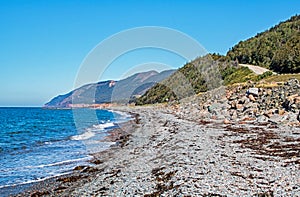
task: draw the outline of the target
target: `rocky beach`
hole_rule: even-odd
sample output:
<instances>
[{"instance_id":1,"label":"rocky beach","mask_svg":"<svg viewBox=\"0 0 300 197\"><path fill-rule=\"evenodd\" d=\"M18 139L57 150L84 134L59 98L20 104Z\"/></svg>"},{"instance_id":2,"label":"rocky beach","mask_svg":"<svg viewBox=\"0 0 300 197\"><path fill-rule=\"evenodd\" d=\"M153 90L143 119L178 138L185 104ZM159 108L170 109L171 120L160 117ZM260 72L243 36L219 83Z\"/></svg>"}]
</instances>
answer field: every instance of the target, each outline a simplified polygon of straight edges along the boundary
<instances>
[{"instance_id":1,"label":"rocky beach","mask_svg":"<svg viewBox=\"0 0 300 197\"><path fill-rule=\"evenodd\" d=\"M104 140L117 142L108 150L94 155L93 166L78 166L72 175L46 181L35 186L29 191L19 195L38 196L300 196L300 172L299 168L300 150L300 129L297 117L299 112L297 91L300 83L296 80L291 80L283 84L278 84L274 87L256 88L258 84L250 84L231 87L224 87L174 103L153 105L137 107L117 107L113 109L132 113L136 119L121 125L119 129L111 131L111 135Z\"/></svg>"}]
</instances>

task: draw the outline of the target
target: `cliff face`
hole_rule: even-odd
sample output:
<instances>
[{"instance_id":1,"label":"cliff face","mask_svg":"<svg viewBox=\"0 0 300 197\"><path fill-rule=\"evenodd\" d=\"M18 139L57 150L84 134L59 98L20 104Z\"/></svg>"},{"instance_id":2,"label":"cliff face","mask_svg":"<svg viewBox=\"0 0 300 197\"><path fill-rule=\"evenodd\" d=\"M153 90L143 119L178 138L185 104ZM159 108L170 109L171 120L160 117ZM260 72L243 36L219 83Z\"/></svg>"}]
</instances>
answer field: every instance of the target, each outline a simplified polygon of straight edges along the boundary
<instances>
[{"instance_id":1,"label":"cliff face","mask_svg":"<svg viewBox=\"0 0 300 197\"><path fill-rule=\"evenodd\" d=\"M51 108L64 108L69 107L75 104L97 104L117 102L122 103L128 103L133 98L137 96L143 95L146 91L157 83L168 77L176 71L174 70L162 71L164 72L159 73L155 71L151 71L140 73L135 74L125 79L118 81L108 80L110 81L103 81L96 83L88 84L74 90L64 95L57 96L47 103L46 103L44 107Z\"/></svg>"}]
</instances>

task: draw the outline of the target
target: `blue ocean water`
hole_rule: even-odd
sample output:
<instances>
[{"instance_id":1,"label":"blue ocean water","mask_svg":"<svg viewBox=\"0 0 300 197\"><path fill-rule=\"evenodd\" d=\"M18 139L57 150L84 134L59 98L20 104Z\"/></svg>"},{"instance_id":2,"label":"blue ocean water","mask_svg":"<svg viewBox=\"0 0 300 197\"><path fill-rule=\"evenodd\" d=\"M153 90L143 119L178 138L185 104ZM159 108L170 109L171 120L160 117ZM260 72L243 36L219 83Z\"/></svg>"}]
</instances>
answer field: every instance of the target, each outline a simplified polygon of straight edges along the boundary
<instances>
[{"instance_id":1,"label":"blue ocean water","mask_svg":"<svg viewBox=\"0 0 300 197\"><path fill-rule=\"evenodd\" d=\"M40 181L52 177L64 174L70 173L75 166L87 164L87 161L92 158L89 154L106 149L111 145L110 143L98 142L107 134L107 130L116 127L120 122L129 120L129 116L124 114L110 111L89 109L61 110L53 110L38 108L0 108L0 190L7 187Z\"/></svg>"}]
</instances>

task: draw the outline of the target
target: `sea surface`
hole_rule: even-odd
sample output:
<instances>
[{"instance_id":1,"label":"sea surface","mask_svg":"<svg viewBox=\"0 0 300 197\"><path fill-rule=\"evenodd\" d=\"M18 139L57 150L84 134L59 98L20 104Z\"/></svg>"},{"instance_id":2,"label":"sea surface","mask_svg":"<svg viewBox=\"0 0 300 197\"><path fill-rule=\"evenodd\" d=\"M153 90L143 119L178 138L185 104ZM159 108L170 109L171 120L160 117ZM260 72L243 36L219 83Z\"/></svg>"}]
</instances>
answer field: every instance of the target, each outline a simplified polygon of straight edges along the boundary
<instances>
[{"instance_id":1,"label":"sea surface","mask_svg":"<svg viewBox=\"0 0 300 197\"><path fill-rule=\"evenodd\" d=\"M86 162L92 158L90 154L109 148L112 143L106 142L99 142L107 134L107 130L118 127L118 123L127 121L131 118L126 114L104 110L85 109L63 110L53 110L38 108L0 108L0 194L4 196L7 195L7 188L11 188L11 186L25 185L61 175L70 173L77 165L92 165Z\"/></svg>"}]
</instances>

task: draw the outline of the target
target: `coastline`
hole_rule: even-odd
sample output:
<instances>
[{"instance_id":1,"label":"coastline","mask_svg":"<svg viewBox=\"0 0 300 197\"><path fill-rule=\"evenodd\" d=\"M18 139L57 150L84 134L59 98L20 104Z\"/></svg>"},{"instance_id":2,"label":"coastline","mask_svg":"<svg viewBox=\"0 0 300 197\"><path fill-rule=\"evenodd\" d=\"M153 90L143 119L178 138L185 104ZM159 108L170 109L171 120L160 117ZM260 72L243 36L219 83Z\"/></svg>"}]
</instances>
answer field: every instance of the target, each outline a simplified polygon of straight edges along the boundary
<instances>
[{"instance_id":1,"label":"coastline","mask_svg":"<svg viewBox=\"0 0 300 197\"><path fill-rule=\"evenodd\" d=\"M134 120L123 124L120 130L112 130L109 139L116 141L118 145L94 155L94 167L79 167L70 175L52 179L39 184L29 191L16 196L158 196L162 195L167 196L189 195L194 196L263 196L296 196L300 194L299 152L299 141L300 129L286 130L259 125L247 124L228 124L213 122L205 122L196 118L198 110L179 117L171 107L164 105L136 107L116 107L112 109L136 114ZM188 116L194 116L193 121Z\"/></svg>"},{"instance_id":2,"label":"coastline","mask_svg":"<svg viewBox=\"0 0 300 197\"><path fill-rule=\"evenodd\" d=\"M128 120L123 122L117 123L118 127L117 128L109 129L106 136L99 142L107 142L109 143L114 142L115 144L110 146L108 149L98 152L89 154L93 159L86 161L91 164L88 166L77 166L70 172L63 175L59 175L51 177L46 178L40 181L30 183L26 183L8 187L3 191L7 193L12 192L9 196L39 196L50 195L49 191L57 191L67 189L62 184L69 183L74 183L80 179L80 183L84 182L84 180L98 171L94 166L99 164L103 162L102 159L106 157L107 154L110 155L110 152L116 149L127 141L130 135L130 130L134 125L138 118L138 114L128 112L124 112L115 110L105 109L112 112L121 114L126 113L126 116L131 118ZM99 159L99 155L101 156L101 160Z\"/></svg>"}]
</instances>

